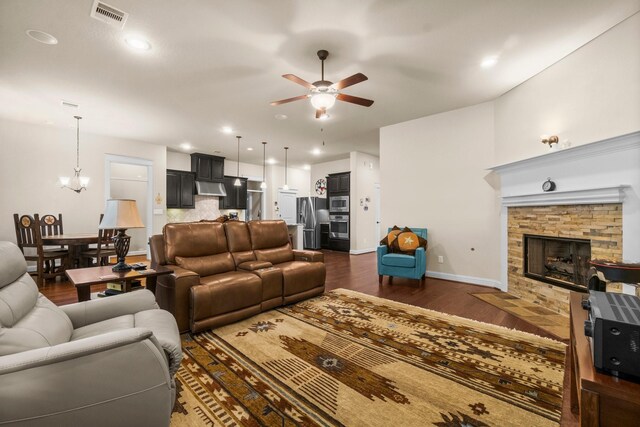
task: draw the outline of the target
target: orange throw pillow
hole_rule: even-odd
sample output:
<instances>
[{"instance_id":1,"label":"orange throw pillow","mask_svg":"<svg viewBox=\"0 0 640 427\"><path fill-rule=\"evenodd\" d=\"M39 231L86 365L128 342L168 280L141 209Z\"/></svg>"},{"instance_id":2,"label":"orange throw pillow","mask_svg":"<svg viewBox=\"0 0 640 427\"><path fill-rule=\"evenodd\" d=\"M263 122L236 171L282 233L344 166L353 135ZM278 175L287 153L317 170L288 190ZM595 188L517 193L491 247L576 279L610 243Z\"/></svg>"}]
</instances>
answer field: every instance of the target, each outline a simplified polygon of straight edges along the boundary
<instances>
[{"instance_id":1,"label":"orange throw pillow","mask_svg":"<svg viewBox=\"0 0 640 427\"><path fill-rule=\"evenodd\" d=\"M392 248L392 244L396 238L398 234L399 234L403 231L400 228L394 225L394 226L388 234L380 241L380 245L385 245L390 249Z\"/></svg>"},{"instance_id":2,"label":"orange throw pillow","mask_svg":"<svg viewBox=\"0 0 640 427\"><path fill-rule=\"evenodd\" d=\"M399 233L396 237L392 243L393 252L397 252L407 254L415 254L416 248L422 247L427 248L427 240L418 235L413 232L407 227Z\"/></svg>"}]
</instances>

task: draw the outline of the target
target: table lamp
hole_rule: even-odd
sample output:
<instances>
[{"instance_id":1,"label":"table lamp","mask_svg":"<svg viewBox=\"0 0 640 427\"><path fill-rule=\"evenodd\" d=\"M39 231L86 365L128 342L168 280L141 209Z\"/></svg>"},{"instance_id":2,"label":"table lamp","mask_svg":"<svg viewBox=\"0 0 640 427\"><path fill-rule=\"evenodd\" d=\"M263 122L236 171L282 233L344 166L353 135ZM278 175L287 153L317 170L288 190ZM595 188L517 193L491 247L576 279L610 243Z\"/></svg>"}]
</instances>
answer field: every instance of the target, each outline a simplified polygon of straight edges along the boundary
<instances>
[{"instance_id":1,"label":"table lamp","mask_svg":"<svg viewBox=\"0 0 640 427\"><path fill-rule=\"evenodd\" d=\"M140 218L135 200L127 199L110 199L106 201L106 206L103 218L98 229L113 229L117 230L117 234L113 238L114 244L118 262L111 270L115 272L126 272L132 269L130 265L126 264L125 259L130 247L130 236L126 235L125 231L130 228L143 228L144 226Z\"/></svg>"}]
</instances>

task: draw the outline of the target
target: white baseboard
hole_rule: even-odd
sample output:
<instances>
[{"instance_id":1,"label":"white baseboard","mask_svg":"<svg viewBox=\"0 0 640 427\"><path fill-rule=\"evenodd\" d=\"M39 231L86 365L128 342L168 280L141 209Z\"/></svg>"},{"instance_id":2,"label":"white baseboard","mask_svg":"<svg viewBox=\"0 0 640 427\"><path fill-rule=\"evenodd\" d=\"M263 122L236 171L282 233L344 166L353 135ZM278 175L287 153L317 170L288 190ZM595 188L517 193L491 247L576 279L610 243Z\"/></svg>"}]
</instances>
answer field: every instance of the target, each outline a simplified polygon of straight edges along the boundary
<instances>
[{"instance_id":1,"label":"white baseboard","mask_svg":"<svg viewBox=\"0 0 640 427\"><path fill-rule=\"evenodd\" d=\"M367 253L375 252L377 248L373 247L375 248L370 248L355 250L351 250L350 249L349 254L353 255L357 255Z\"/></svg>"},{"instance_id":2,"label":"white baseboard","mask_svg":"<svg viewBox=\"0 0 640 427\"><path fill-rule=\"evenodd\" d=\"M493 288L497 288L501 290L506 291L502 286L500 282L496 280L476 277L471 276L459 275L434 271L427 271L426 274L427 277L466 283L484 286Z\"/></svg>"}]
</instances>

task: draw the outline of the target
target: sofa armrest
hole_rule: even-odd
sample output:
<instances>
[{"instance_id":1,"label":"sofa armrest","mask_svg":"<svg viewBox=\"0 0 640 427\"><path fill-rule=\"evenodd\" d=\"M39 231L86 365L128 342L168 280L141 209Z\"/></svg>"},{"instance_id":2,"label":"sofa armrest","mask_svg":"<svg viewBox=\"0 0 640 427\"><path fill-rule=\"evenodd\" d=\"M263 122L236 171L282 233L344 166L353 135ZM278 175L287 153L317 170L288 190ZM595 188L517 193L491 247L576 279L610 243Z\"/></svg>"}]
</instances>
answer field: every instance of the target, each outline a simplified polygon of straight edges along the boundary
<instances>
[{"instance_id":1,"label":"sofa armrest","mask_svg":"<svg viewBox=\"0 0 640 427\"><path fill-rule=\"evenodd\" d=\"M304 250L293 250L294 260L298 261L319 262L324 262L324 254L318 251Z\"/></svg>"},{"instance_id":2,"label":"sofa armrest","mask_svg":"<svg viewBox=\"0 0 640 427\"><path fill-rule=\"evenodd\" d=\"M159 306L173 314L178 324L178 328L181 333L189 330L190 290L191 287L200 284L200 276L195 272L173 265L166 265L164 266L173 270L173 274L159 276L157 280L156 293L156 299Z\"/></svg>"},{"instance_id":3,"label":"sofa armrest","mask_svg":"<svg viewBox=\"0 0 640 427\"><path fill-rule=\"evenodd\" d=\"M382 245L378 246L376 251L378 260L381 260L381 257L387 254L388 252L388 247L385 245Z\"/></svg>"},{"instance_id":4,"label":"sofa armrest","mask_svg":"<svg viewBox=\"0 0 640 427\"><path fill-rule=\"evenodd\" d=\"M0 357L0 399L2 406L0 413L0 425L25 422L31 425L86 425L122 425L129 420L137 420L140 425L168 425L172 403L173 385L162 351L154 341L149 330L136 328L108 333L58 345Z\"/></svg>"},{"instance_id":5,"label":"sofa armrest","mask_svg":"<svg viewBox=\"0 0 640 427\"><path fill-rule=\"evenodd\" d=\"M239 269L247 271L253 271L261 269L268 268L272 267L274 265L270 262L264 261L248 261L240 264L236 267Z\"/></svg>"},{"instance_id":6,"label":"sofa armrest","mask_svg":"<svg viewBox=\"0 0 640 427\"><path fill-rule=\"evenodd\" d=\"M426 249L423 247L418 247L415 252L416 264L416 270L419 275L422 276L426 273Z\"/></svg>"},{"instance_id":7,"label":"sofa armrest","mask_svg":"<svg viewBox=\"0 0 640 427\"><path fill-rule=\"evenodd\" d=\"M139 291L125 293L121 295L87 301L63 306L59 307L65 312L72 322L74 329L122 315L133 314L142 311L158 308L155 297L149 290L137 290Z\"/></svg>"}]
</instances>

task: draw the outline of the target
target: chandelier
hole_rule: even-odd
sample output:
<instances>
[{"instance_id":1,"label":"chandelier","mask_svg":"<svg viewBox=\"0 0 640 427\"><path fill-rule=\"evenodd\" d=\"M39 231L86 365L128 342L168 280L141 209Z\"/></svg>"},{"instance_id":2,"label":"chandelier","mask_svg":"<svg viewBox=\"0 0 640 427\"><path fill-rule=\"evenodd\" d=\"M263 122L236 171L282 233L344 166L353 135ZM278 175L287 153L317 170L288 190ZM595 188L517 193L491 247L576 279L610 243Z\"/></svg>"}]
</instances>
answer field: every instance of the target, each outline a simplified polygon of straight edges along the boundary
<instances>
[{"instance_id":1,"label":"chandelier","mask_svg":"<svg viewBox=\"0 0 640 427\"><path fill-rule=\"evenodd\" d=\"M79 122L82 117L78 116L73 116L77 121L77 136L76 159L76 166L74 169L74 177L59 177L59 181L62 188L67 188L79 194L83 189L85 191L90 179L89 177L84 177L80 175L81 169L79 165Z\"/></svg>"}]
</instances>

